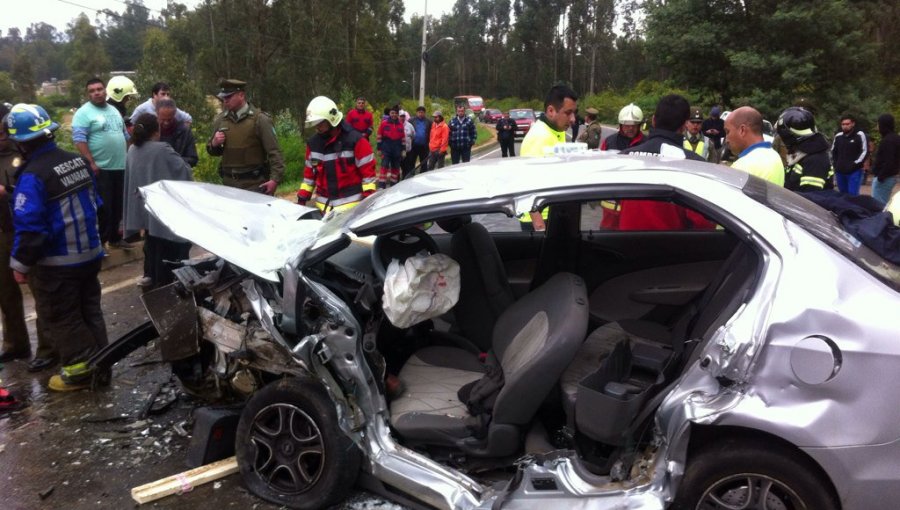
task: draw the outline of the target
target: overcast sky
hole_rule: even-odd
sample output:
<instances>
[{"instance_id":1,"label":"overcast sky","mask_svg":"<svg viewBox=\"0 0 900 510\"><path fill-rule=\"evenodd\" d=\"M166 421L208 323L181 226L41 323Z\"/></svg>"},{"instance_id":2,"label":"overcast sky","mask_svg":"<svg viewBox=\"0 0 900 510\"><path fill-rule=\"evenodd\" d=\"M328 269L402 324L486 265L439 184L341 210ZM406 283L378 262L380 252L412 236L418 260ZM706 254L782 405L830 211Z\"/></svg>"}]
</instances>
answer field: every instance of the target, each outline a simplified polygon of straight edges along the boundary
<instances>
[{"instance_id":1,"label":"overcast sky","mask_svg":"<svg viewBox=\"0 0 900 510\"><path fill-rule=\"evenodd\" d=\"M123 12L126 8L127 0L25 0L21 2L13 2L13 0L3 0L3 3L17 3L16 7L5 6L0 20L0 29L5 36L9 28L18 27L24 36L27 27L34 23L44 22L56 27L60 32L65 31L67 24L83 12L92 22L99 11L110 9L116 12ZM430 15L439 16L451 12L454 0L428 0L428 11ZM425 7L425 0L405 0L407 21L414 14L421 14ZM158 15L160 10L166 6L169 0L144 0L143 4L152 10L151 15ZM192 8L204 0L180 0L180 3Z\"/></svg>"}]
</instances>

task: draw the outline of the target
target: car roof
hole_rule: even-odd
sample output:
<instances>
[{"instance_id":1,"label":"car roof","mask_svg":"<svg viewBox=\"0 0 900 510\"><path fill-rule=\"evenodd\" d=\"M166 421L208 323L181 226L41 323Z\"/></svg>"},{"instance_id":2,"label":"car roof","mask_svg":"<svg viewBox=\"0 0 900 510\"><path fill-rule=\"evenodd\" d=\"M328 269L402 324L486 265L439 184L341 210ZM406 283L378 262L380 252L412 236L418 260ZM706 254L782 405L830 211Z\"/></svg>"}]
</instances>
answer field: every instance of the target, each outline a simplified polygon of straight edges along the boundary
<instances>
[{"instance_id":1,"label":"car roof","mask_svg":"<svg viewBox=\"0 0 900 510\"><path fill-rule=\"evenodd\" d=\"M670 160L653 157L627 156L598 151L589 151L585 153L543 158L519 158L503 160L485 160L429 172L403 181L387 190L378 192L350 211L348 217L343 219L344 229L360 236L391 229L390 224L399 224L419 217L433 219L458 215L502 211L512 216L531 209L536 198L578 189L596 189L598 184L644 184L666 186L679 179L702 178L709 185L731 187L740 190L749 177L747 173L703 162ZM546 178L552 173L553 179Z\"/></svg>"}]
</instances>

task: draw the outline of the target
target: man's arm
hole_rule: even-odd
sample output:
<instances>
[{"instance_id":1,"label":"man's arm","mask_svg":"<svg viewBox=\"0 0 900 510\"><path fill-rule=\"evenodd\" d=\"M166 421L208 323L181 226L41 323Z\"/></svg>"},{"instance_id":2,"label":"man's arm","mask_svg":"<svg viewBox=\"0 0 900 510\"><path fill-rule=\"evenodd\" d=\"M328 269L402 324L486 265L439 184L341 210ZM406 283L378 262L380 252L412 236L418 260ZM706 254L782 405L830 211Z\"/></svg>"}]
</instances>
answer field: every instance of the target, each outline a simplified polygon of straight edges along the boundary
<instances>
[{"instance_id":1,"label":"man's arm","mask_svg":"<svg viewBox=\"0 0 900 510\"><path fill-rule=\"evenodd\" d=\"M868 141L866 135L863 131L858 131L857 133L860 139L861 145L860 154L858 158L854 162L856 168L860 168L866 158L868 154Z\"/></svg>"},{"instance_id":2,"label":"man's arm","mask_svg":"<svg viewBox=\"0 0 900 510\"><path fill-rule=\"evenodd\" d=\"M361 137L354 147L354 152L355 164L360 175L362 187L362 194L365 198L375 192L377 188L375 170L375 158L370 144L367 138Z\"/></svg>"},{"instance_id":3,"label":"man's arm","mask_svg":"<svg viewBox=\"0 0 900 510\"><path fill-rule=\"evenodd\" d=\"M213 134L207 142L206 147L207 153L212 156L222 156L224 152L224 145L226 136L222 127L221 118L217 116L213 121Z\"/></svg>"},{"instance_id":4,"label":"man's arm","mask_svg":"<svg viewBox=\"0 0 900 510\"><path fill-rule=\"evenodd\" d=\"M99 175L100 169L96 164L85 137L77 137L75 128L73 130L73 140L74 144L81 155L88 163L95 175Z\"/></svg>"},{"instance_id":5,"label":"man's arm","mask_svg":"<svg viewBox=\"0 0 900 510\"><path fill-rule=\"evenodd\" d=\"M188 165L193 168L199 163L199 156L196 149L196 141L194 136L189 128L185 130L184 152L181 156Z\"/></svg>"},{"instance_id":6,"label":"man's arm","mask_svg":"<svg viewBox=\"0 0 900 510\"><path fill-rule=\"evenodd\" d=\"M26 274L43 256L43 245L46 238L49 234L48 228L44 220L45 212L44 199L45 193L43 184L34 174L26 173L21 176L13 197L13 220L15 236L10 261L10 268L19 273Z\"/></svg>"},{"instance_id":7,"label":"man's arm","mask_svg":"<svg viewBox=\"0 0 900 510\"><path fill-rule=\"evenodd\" d=\"M315 191L315 171L312 167L312 163L310 157L310 150L307 144L303 175L303 179L297 193L297 200L299 205L305 205Z\"/></svg>"}]
</instances>

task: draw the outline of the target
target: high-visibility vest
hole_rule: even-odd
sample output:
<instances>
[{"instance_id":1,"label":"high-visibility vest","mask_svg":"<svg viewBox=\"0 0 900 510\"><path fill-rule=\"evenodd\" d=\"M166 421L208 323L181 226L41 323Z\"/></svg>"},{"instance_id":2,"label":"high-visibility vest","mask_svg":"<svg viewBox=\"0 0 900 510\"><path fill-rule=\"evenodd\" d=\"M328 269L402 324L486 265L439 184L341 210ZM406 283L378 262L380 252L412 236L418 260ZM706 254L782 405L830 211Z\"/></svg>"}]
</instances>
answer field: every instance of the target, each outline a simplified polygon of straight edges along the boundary
<instances>
[{"instance_id":1,"label":"high-visibility vest","mask_svg":"<svg viewBox=\"0 0 900 510\"><path fill-rule=\"evenodd\" d=\"M707 161L709 154L709 148L706 137L700 136L695 147L686 135L683 145L684 149L694 152L699 155Z\"/></svg>"},{"instance_id":2,"label":"high-visibility vest","mask_svg":"<svg viewBox=\"0 0 900 510\"><path fill-rule=\"evenodd\" d=\"M544 157L546 154L545 149L550 148L561 143L565 143L565 132L556 130L552 128L545 122L541 119L534 122L522 142L520 149L520 157ZM532 219L530 214L526 213L519 216L519 221L523 223L531 223ZM541 215L544 220L548 220L549 208L545 208L541 211Z\"/></svg>"}]
</instances>

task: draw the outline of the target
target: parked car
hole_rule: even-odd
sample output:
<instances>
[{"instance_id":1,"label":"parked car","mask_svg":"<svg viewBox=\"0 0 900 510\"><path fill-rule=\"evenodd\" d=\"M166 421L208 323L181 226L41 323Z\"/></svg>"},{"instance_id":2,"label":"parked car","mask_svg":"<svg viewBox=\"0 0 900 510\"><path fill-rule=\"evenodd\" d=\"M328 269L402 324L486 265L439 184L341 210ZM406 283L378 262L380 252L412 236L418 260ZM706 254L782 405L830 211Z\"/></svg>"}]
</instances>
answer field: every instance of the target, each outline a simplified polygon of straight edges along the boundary
<instances>
[{"instance_id":1,"label":"parked car","mask_svg":"<svg viewBox=\"0 0 900 510\"><path fill-rule=\"evenodd\" d=\"M483 117L483 122L495 124L499 120L502 118L502 112L498 109L489 108L485 110Z\"/></svg>"},{"instance_id":2,"label":"parked car","mask_svg":"<svg viewBox=\"0 0 900 510\"><path fill-rule=\"evenodd\" d=\"M340 502L354 483L410 506L449 509L534 508L733 508L836 509L881 508L900 497L897 446L900 422L893 392L900 384L899 316L900 269L852 237L834 215L801 196L743 172L717 165L595 153L565 157L478 162L422 174L372 196L352 210L329 212L322 221L308 218L316 211L277 198L208 184L163 181L141 189L147 208L177 234L216 254L187 262L175 272L178 282L144 295L163 357L177 351L176 375L189 384L207 383L249 396L237 427L236 452L243 482L256 496L292 508L323 508ZM385 317L385 285L395 263L429 260L429 254L448 254L459 266L460 291L451 315L398 328ZM602 230L600 200L623 204L653 202L684 222L667 230ZM550 206L547 232L488 231L489 218L511 219ZM389 394L384 377L399 377L403 389ZM172 326L183 313L183 327Z\"/></svg>"},{"instance_id":3,"label":"parked car","mask_svg":"<svg viewBox=\"0 0 900 510\"><path fill-rule=\"evenodd\" d=\"M536 115L533 109L527 108L523 108L521 109L513 109L509 110L510 118L514 120L517 124L516 137L524 137L530 129L536 119Z\"/></svg>"}]
</instances>

